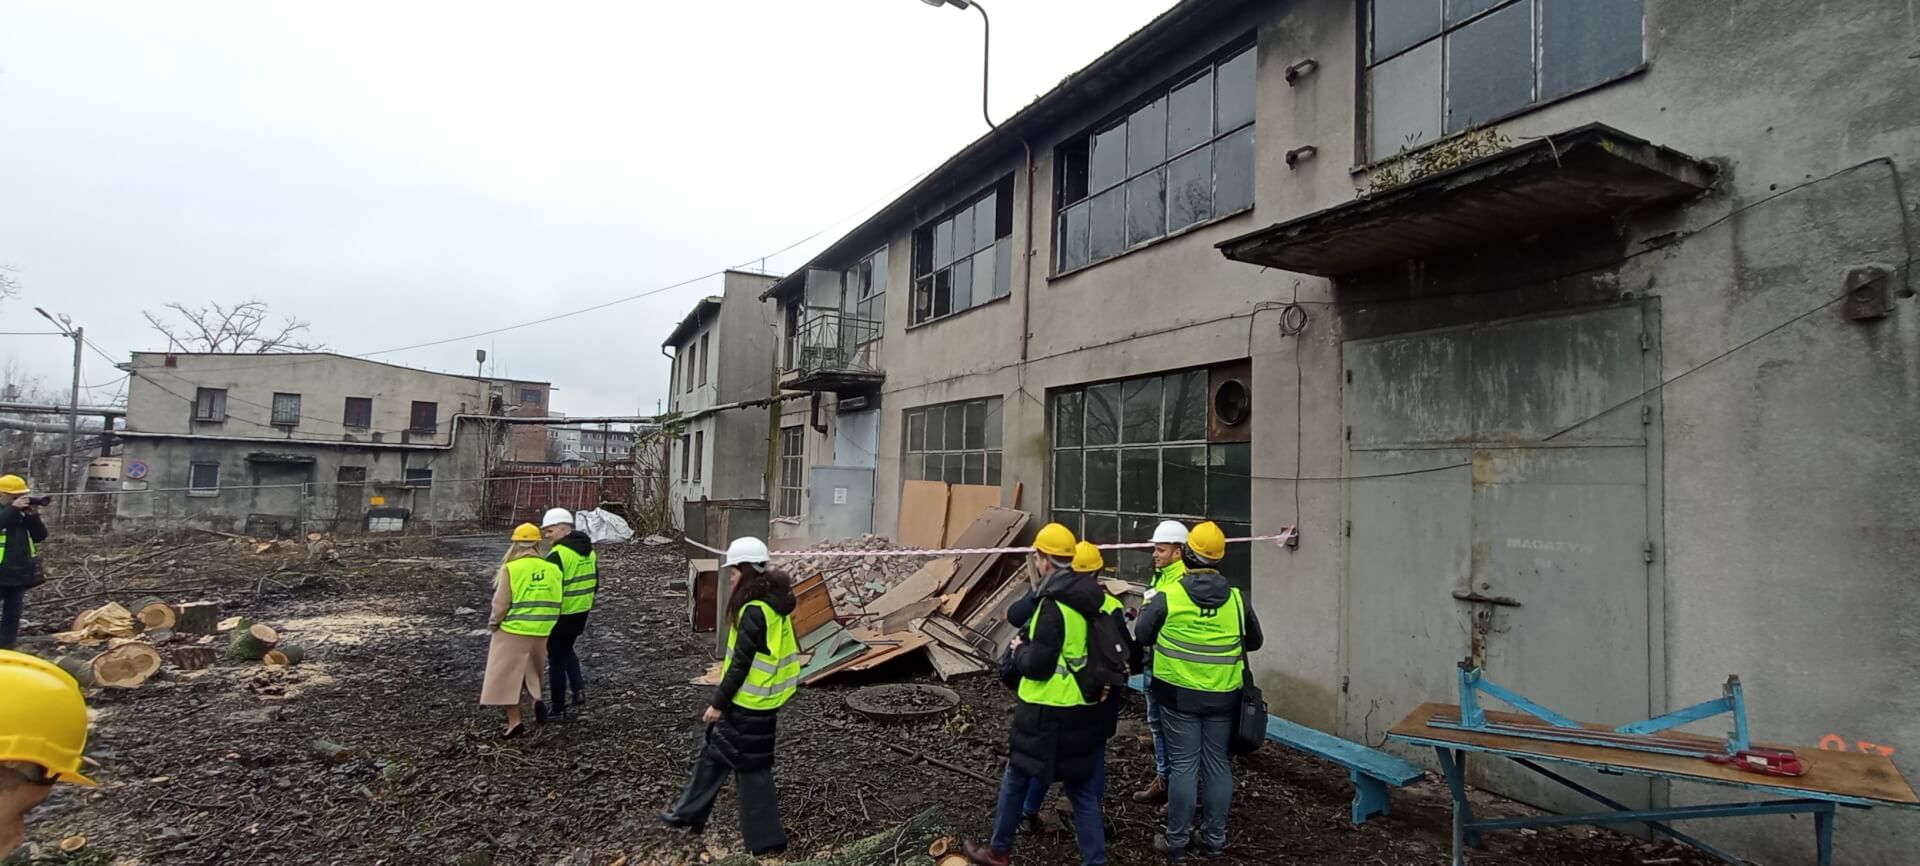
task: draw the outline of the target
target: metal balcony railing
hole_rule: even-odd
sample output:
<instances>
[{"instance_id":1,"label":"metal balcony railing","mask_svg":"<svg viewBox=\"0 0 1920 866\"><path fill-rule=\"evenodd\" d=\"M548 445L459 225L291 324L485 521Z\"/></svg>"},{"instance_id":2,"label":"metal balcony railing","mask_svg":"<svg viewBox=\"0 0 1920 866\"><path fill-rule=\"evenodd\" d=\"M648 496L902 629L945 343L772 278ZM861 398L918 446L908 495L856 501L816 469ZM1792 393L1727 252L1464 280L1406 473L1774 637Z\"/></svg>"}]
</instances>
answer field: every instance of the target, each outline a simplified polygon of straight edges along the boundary
<instances>
[{"instance_id":1,"label":"metal balcony railing","mask_svg":"<svg viewBox=\"0 0 1920 866\"><path fill-rule=\"evenodd\" d=\"M835 311L814 314L804 322L789 349L788 376L799 379L850 374L858 376L879 376L882 372L877 365L878 341L881 335L881 323Z\"/></svg>"}]
</instances>

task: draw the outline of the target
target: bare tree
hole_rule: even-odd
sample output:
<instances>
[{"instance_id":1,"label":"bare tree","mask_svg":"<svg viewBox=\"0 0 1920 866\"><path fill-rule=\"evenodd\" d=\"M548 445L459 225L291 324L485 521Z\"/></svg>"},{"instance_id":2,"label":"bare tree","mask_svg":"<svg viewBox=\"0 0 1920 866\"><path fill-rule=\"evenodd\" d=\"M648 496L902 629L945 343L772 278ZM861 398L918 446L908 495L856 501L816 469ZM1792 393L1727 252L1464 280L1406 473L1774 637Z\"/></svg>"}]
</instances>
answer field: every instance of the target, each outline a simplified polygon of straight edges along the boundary
<instances>
[{"instance_id":1,"label":"bare tree","mask_svg":"<svg viewBox=\"0 0 1920 866\"><path fill-rule=\"evenodd\" d=\"M18 272L18 268L4 263L0 263L0 300L10 299L18 297L21 288L18 280L11 275Z\"/></svg>"},{"instance_id":2,"label":"bare tree","mask_svg":"<svg viewBox=\"0 0 1920 866\"><path fill-rule=\"evenodd\" d=\"M265 302L249 300L230 307L215 303L195 309L178 302L167 303L165 307L178 321L170 321L164 312L158 315L148 310L142 313L152 328L185 350L212 353L256 353L324 351L324 344L303 342L296 337L309 329L308 323L291 317L280 317L278 324L271 322L269 310Z\"/></svg>"}]
</instances>

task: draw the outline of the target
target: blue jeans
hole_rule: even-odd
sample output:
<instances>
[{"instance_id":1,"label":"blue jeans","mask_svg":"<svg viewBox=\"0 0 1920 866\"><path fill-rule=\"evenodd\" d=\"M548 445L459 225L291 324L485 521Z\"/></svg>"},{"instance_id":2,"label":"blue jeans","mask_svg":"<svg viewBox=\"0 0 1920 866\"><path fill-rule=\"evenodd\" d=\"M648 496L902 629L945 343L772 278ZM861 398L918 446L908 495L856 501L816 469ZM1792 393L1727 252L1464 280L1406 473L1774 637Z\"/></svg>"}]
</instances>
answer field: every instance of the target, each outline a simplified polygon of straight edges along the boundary
<instances>
[{"instance_id":1,"label":"blue jeans","mask_svg":"<svg viewBox=\"0 0 1920 866\"><path fill-rule=\"evenodd\" d=\"M1228 748L1234 716L1230 713L1199 715L1184 713L1169 707L1161 707L1161 713L1169 754L1170 767L1166 835L1169 848L1184 851L1189 845L1197 797L1203 807L1204 819L1199 831L1200 841L1208 850L1219 850L1225 847L1227 815L1233 792L1232 770L1228 755Z\"/></svg>"},{"instance_id":2,"label":"blue jeans","mask_svg":"<svg viewBox=\"0 0 1920 866\"><path fill-rule=\"evenodd\" d=\"M1160 707L1151 689L1152 673L1149 669L1143 673L1146 708L1146 721L1150 731L1155 759L1156 776L1160 779L1167 779L1169 775L1169 764Z\"/></svg>"},{"instance_id":3,"label":"blue jeans","mask_svg":"<svg viewBox=\"0 0 1920 866\"><path fill-rule=\"evenodd\" d=\"M1097 755L1094 773L1088 778L1076 783L1060 783L1073 811L1076 839L1084 866L1104 866L1107 862L1102 807L1106 778L1105 748ZM1049 786L1042 780L1022 772L1009 764L1004 775L995 816L991 845L995 851L1011 853L1017 828L1024 815L1036 812Z\"/></svg>"}]
</instances>

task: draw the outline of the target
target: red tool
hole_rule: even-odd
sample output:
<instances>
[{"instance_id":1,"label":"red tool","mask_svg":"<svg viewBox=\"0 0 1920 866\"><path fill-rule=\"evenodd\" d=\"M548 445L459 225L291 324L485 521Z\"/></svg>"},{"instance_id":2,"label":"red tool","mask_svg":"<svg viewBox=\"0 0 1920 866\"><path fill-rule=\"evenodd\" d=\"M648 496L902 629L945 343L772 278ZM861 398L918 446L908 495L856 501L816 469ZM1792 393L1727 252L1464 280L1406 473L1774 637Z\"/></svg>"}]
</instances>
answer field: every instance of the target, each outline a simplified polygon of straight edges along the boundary
<instances>
[{"instance_id":1,"label":"red tool","mask_svg":"<svg viewBox=\"0 0 1920 866\"><path fill-rule=\"evenodd\" d=\"M1744 771L1773 776L1796 777L1804 775L1807 769L1795 753L1790 751L1758 748L1751 748L1731 754L1713 754L1704 756L1707 761L1718 764L1728 764Z\"/></svg>"}]
</instances>

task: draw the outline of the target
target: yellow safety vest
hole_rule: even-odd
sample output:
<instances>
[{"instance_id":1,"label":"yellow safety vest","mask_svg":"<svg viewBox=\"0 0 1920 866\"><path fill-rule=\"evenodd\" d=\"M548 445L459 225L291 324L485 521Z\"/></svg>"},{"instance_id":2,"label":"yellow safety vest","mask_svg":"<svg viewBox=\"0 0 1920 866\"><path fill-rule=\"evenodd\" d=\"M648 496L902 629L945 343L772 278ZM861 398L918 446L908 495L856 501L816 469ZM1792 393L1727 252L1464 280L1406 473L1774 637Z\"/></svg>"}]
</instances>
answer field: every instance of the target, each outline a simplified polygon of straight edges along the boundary
<instances>
[{"instance_id":1,"label":"yellow safety vest","mask_svg":"<svg viewBox=\"0 0 1920 866\"><path fill-rule=\"evenodd\" d=\"M37 545L29 533L27 537L28 551L29 558L37 558ZM0 563L4 563L6 555L6 549L8 546L4 537L0 537Z\"/></svg>"},{"instance_id":2,"label":"yellow safety vest","mask_svg":"<svg viewBox=\"0 0 1920 866\"><path fill-rule=\"evenodd\" d=\"M746 709L764 711L777 710L793 697L797 690L802 668L797 642L790 619L777 613L766 601L756 600L746 604L741 610L756 606L761 608L766 624L767 649L754 655L744 682L732 700L735 705ZM728 666L735 662L733 650L738 634L738 619L730 626L728 638Z\"/></svg>"},{"instance_id":3,"label":"yellow safety vest","mask_svg":"<svg viewBox=\"0 0 1920 866\"><path fill-rule=\"evenodd\" d=\"M1243 685L1245 666L1243 646L1244 629L1241 592L1231 588L1229 601L1219 608L1203 609L1193 601L1184 584L1176 582L1162 590L1167 606L1167 615L1156 641L1152 668L1155 679L1180 687L1206 692L1221 693L1237 691Z\"/></svg>"},{"instance_id":4,"label":"yellow safety vest","mask_svg":"<svg viewBox=\"0 0 1920 866\"><path fill-rule=\"evenodd\" d=\"M555 545L554 549L559 555L563 580L562 614L574 614L592 610L597 589L597 550L584 556L564 545Z\"/></svg>"},{"instance_id":5,"label":"yellow safety vest","mask_svg":"<svg viewBox=\"0 0 1920 866\"><path fill-rule=\"evenodd\" d=\"M1186 566L1184 560L1176 559L1173 563L1157 570L1150 585L1144 594L1145 601L1150 601L1159 593L1164 591L1166 586L1176 583L1186 574Z\"/></svg>"},{"instance_id":6,"label":"yellow safety vest","mask_svg":"<svg viewBox=\"0 0 1920 866\"><path fill-rule=\"evenodd\" d=\"M1054 672L1048 679L1040 680L1022 677L1017 691L1020 700L1030 704L1058 707L1086 706L1090 703L1085 700L1074 673L1086 665L1088 624L1084 616L1057 600L1053 604L1059 609L1063 622L1064 637ZM1027 636L1030 641L1033 637L1041 614L1037 608L1028 621Z\"/></svg>"},{"instance_id":7,"label":"yellow safety vest","mask_svg":"<svg viewBox=\"0 0 1920 866\"><path fill-rule=\"evenodd\" d=\"M511 595L510 605L500 624L501 630L512 634L541 637L550 635L558 618L562 604L562 578L560 569L544 559L534 556L525 556L507 563Z\"/></svg>"}]
</instances>

